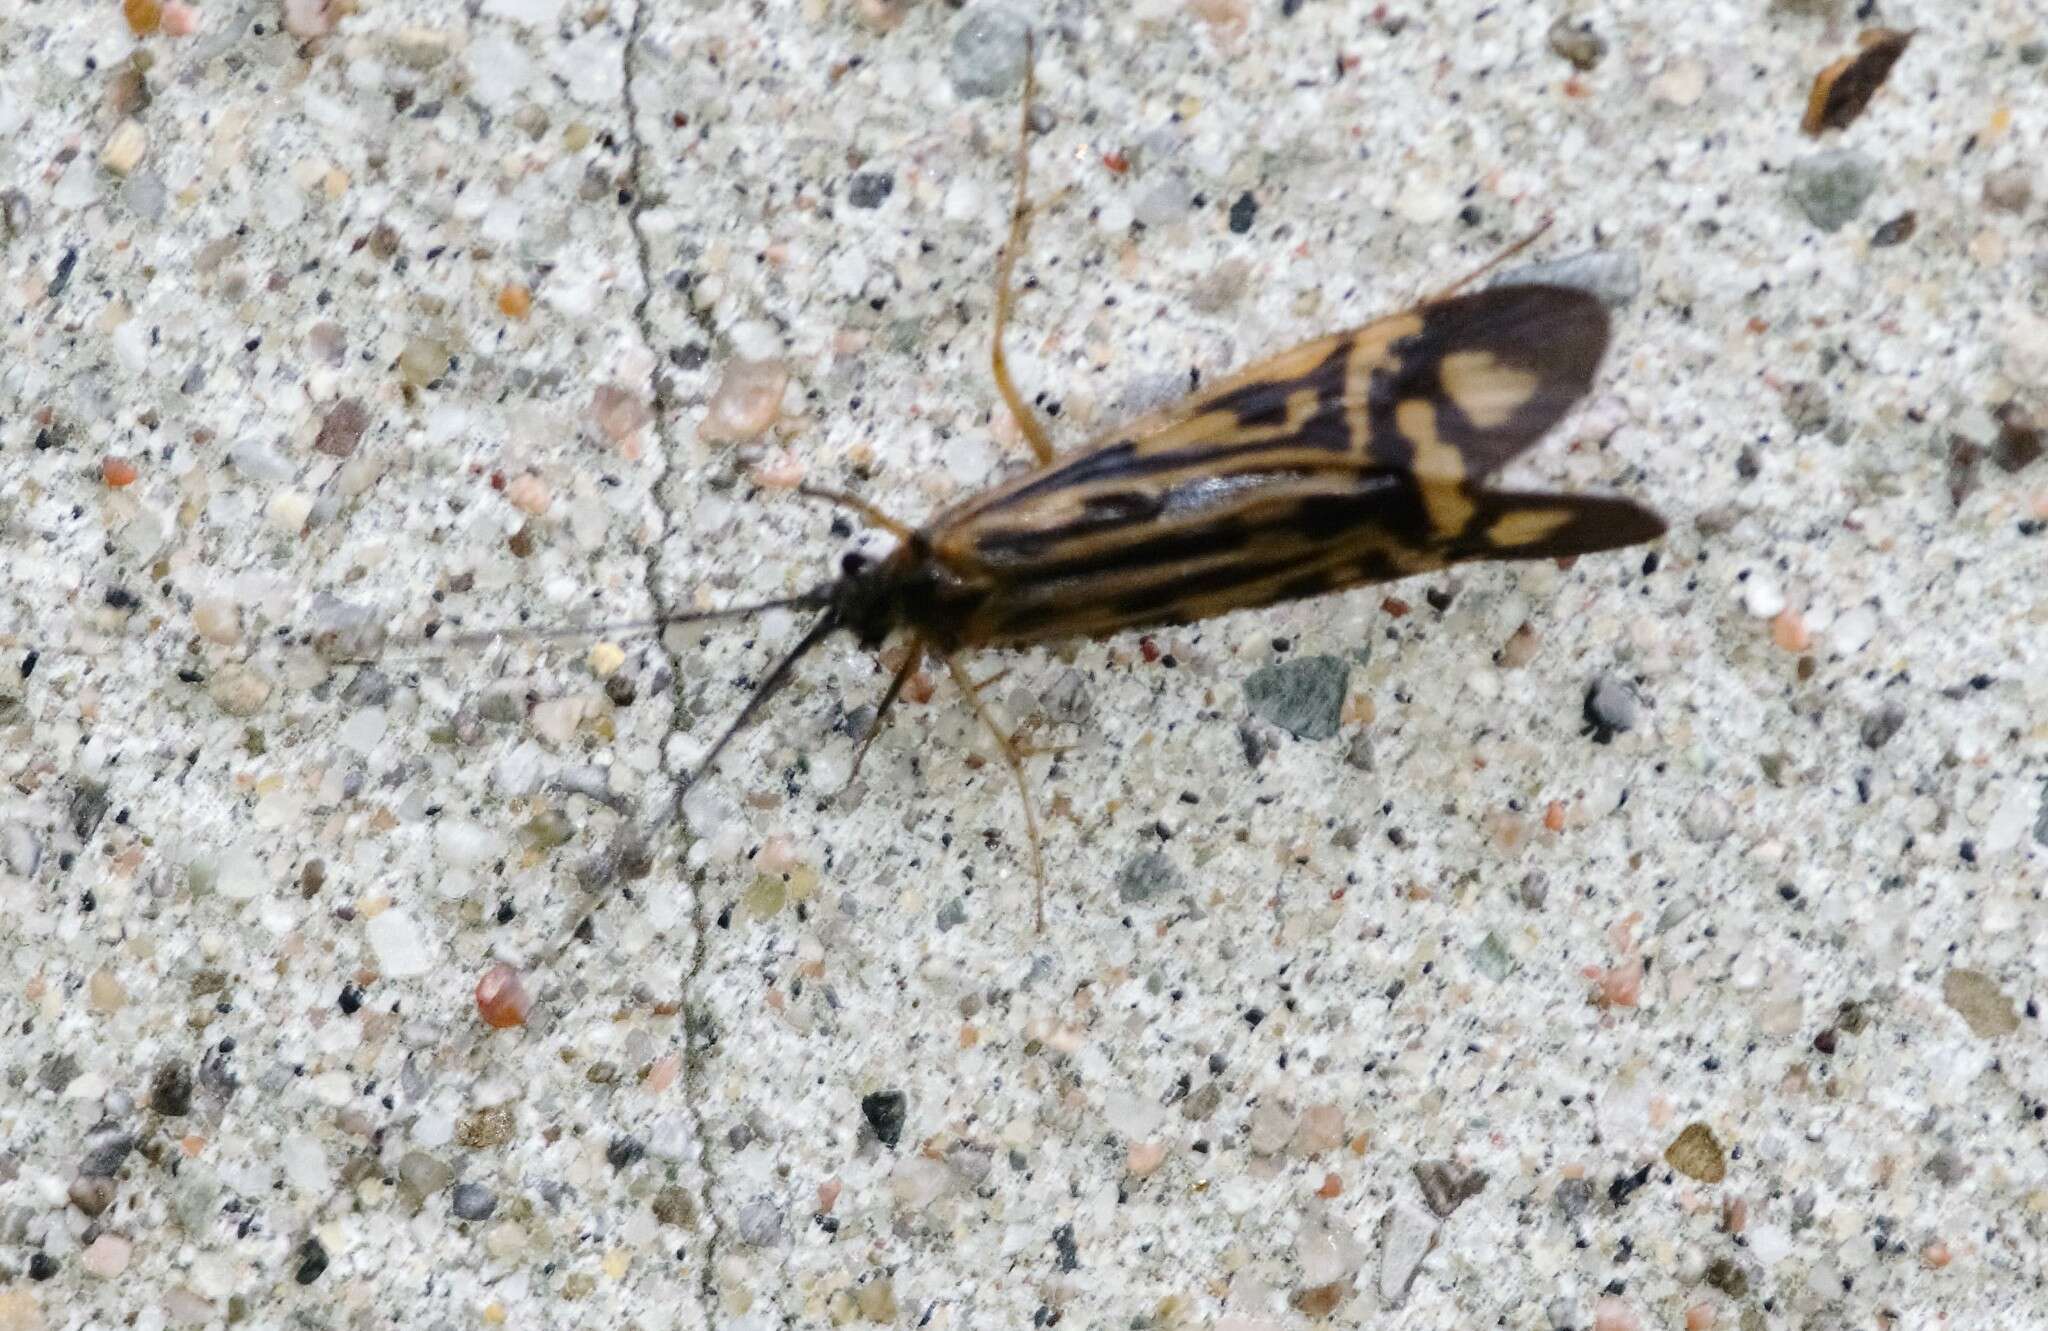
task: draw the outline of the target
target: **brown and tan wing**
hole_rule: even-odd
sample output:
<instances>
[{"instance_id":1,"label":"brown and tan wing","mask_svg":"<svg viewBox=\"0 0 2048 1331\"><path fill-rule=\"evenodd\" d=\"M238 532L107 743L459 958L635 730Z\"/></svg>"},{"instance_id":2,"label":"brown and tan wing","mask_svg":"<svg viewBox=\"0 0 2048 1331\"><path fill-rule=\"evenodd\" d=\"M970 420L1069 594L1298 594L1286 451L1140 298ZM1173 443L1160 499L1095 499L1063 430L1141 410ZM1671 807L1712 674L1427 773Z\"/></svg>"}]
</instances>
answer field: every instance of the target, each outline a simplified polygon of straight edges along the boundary
<instances>
[{"instance_id":1,"label":"brown and tan wing","mask_svg":"<svg viewBox=\"0 0 2048 1331\"><path fill-rule=\"evenodd\" d=\"M1544 435L1589 388L1607 343L1608 323L1599 300L1574 288L1511 284L1437 302L1296 347L1050 464L977 496L932 523L933 537L990 529L1075 533L1122 520L1167 493L1208 482L1336 468L1376 467L1412 477L1444 531L1456 529L1465 512L1457 497ZM952 541L941 558L976 559L970 542Z\"/></svg>"},{"instance_id":2,"label":"brown and tan wing","mask_svg":"<svg viewBox=\"0 0 2048 1331\"><path fill-rule=\"evenodd\" d=\"M961 607L957 633L963 645L1024 643L1199 621L1216 615L1395 580L1462 562L1567 557L1655 540L1665 529L1659 516L1621 497L1487 491L1467 492L1468 517L1460 533L1443 537L1413 480L1382 468L1349 466L1278 476L1248 477L1207 497L1176 491L1169 507L1187 500L1185 509L1080 537L984 533L980 549L985 570Z\"/></svg>"},{"instance_id":3,"label":"brown and tan wing","mask_svg":"<svg viewBox=\"0 0 2048 1331\"><path fill-rule=\"evenodd\" d=\"M1566 288L1522 284L1442 301L1294 349L1087 449L988 492L940 516L922 534L946 580L946 613L929 628L962 644L1034 641L1176 622L1394 579L1467 560L1559 557L1636 544L1662 534L1662 519L1625 499L1491 492L1484 480L1549 429L1589 387L1606 341L1606 314L1594 297Z\"/></svg>"}]
</instances>

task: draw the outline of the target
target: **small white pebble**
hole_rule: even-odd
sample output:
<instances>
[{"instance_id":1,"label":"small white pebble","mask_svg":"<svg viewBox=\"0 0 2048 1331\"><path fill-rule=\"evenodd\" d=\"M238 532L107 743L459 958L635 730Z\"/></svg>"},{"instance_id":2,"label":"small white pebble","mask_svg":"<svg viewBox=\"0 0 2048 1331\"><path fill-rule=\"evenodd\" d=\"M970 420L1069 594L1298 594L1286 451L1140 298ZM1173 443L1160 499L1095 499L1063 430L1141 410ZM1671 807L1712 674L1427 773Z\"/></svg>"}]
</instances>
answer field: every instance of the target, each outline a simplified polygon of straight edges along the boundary
<instances>
[{"instance_id":1,"label":"small white pebble","mask_svg":"<svg viewBox=\"0 0 2048 1331\"><path fill-rule=\"evenodd\" d=\"M393 908L380 913L368 921L365 932L378 969L386 978L405 978L425 974L433 966L434 952L419 923L404 908Z\"/></svg>"},{"instance_id":2,"label":"small white pebble","mask_svg":"<svg viewBox=\"0 0 2048 1331\"><path fill-rule=\"evenodd\" d=\"M549 699L537 704L530 710L529 719L535 731L543 738L556 745L566 744L573 737L584 712L584 699L576 697Z\"/></svg>"},{"instance_id":3,"label":"small white pebble","mask_svg":"<svg viewBox=\"0 0 2048 1331\"><path fill-rule=\"evenodd\" d=\"M296 534L304 528L312 510L312 499L302 492L295 490L281 490L273 496L266 507L265 520L272 528L287 534Z\"/></svg>"},{"instance_id":4,"label":"small white pebble","mask_svg":"<svg viewBox=\"0 0 2048 1331\"><path fill-rule=\"evenodd\" d=\"M1750 615L1763 619L1772 619L1785 609L1786 602L1783 592L1774 581L1759 575L1754 575L1744 583L1742 595L1745 608Z\"/></svg>"}]
</instances>

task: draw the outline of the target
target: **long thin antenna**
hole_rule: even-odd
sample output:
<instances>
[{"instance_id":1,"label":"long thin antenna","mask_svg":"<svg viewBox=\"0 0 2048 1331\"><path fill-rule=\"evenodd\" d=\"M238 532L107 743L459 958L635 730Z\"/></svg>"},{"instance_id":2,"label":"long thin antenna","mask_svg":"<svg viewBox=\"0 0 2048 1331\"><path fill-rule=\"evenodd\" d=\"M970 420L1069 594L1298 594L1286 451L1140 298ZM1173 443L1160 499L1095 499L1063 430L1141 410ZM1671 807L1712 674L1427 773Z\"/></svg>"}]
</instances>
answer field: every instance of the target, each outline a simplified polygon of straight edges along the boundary
<instances>
[{"instance_id":1,"label":"long thin antenna","mask_svg":"<svg viewBox=\"0 0 2048 1331\"><path fill-rule=\"evenodd\" d=\"M800 659L840 625L836 614L828 611L818 619L793 648L770 672L749 698L739 714L692 770L682 789L687 791L708 770L727 746L758 714L764 705L786 685Z\"/></svg>"},{"instance_id":2,"label":"long thin antenna","mask_svg":"<svg viewBox=\"0 0 2048 1331\"><path fill-rule=\"evenodd\" d=\"M826 604L827 594L824 589L815 589L797 596L710 610L672 613L640 620L611 622L593 625L564 625L539 627L516 625L471 631L452 635L436 634L431 640L435 645L462 646L482 645L501 638L543 639L617 632L632 632L675 625L738 617L779 609L817 609Z\"/></svg>"}]
</instances>

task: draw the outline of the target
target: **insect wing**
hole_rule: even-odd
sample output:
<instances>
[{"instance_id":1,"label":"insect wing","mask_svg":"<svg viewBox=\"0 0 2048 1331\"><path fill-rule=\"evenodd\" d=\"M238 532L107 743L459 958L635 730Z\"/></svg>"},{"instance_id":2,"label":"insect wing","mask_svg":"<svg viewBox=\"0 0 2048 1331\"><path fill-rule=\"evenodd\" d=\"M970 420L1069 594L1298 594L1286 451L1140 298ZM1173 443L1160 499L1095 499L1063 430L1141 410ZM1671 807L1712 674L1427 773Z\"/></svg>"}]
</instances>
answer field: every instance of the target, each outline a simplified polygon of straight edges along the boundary
<instances>
[{"instance_id":1,"label":"insect wing","mask_svg":"<svg viewBox=\"0 0 2048 1331\"><path fill-rule=\"evenodd\" d=\"M1019 642L1180 621L1406 576L1469 559L1548 557L1631 544L1662 532L1661 520L1625 500L1490 493L1479 483L1551 428L1590 385L1608 337L1605 310L1591 295L1569 288L1512 284L1440 302L1292 349L1100 443L982 495L940 518L930 529L934 557L977 601L962 626L965 642Z\"/></svg>"}]
</instances>

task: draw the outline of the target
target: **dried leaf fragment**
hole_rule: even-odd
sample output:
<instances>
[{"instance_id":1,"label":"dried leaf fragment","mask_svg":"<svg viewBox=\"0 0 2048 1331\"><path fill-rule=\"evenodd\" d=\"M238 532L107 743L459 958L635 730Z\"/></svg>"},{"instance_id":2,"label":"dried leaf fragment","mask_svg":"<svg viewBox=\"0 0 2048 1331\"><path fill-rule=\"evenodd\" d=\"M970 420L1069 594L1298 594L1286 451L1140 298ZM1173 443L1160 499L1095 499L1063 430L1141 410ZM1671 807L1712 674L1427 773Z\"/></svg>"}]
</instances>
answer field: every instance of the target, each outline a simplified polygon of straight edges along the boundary
<instances>
[{"instance_id":1,"label":"dried leaf fragment","mask_svg":"<svg viewBox=\"0 0 2048 1331\"><path fill-rule=\"evenodd\" d=\"M1810 91L1802 128L1810 137L1845 128L1862 114L1912 39L1913 32L1882 28L1866 30L1858 36L1859 51L1830 64L1816 76Z\"/></svg>"}]
</instances>

